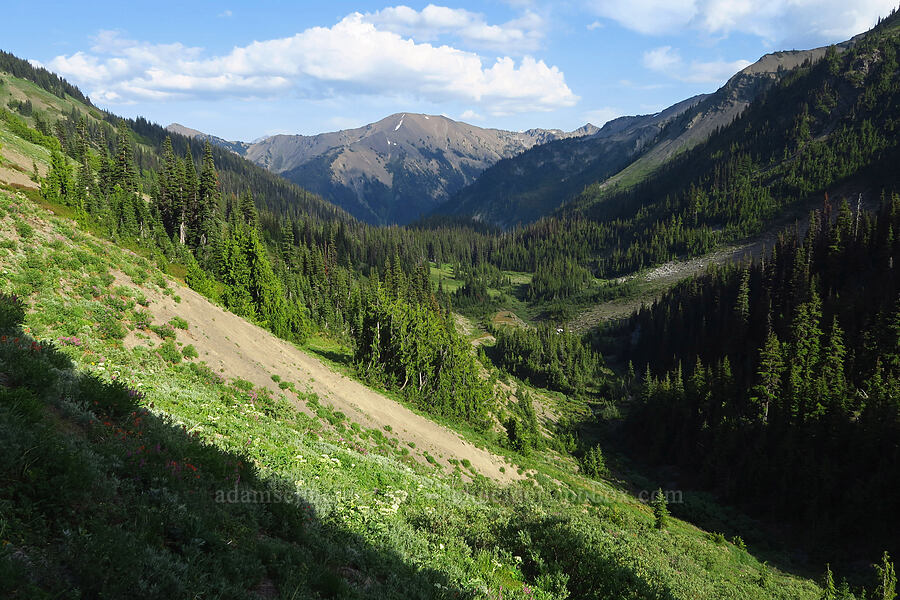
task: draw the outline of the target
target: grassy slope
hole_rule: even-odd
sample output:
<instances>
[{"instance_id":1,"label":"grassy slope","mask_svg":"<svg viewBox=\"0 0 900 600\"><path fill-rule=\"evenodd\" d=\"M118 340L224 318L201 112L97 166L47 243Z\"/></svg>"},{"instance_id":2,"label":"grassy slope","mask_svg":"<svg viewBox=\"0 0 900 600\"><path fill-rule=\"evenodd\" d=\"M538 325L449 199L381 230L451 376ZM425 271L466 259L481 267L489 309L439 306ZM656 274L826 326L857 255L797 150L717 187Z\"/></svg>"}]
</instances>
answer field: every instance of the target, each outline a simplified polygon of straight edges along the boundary
<instances>
[{"instance_id":1,"label":"grassy slope","mask_svg":"<svg viewBox=\"0 0 900 600\"><path fill-rule=\"evenodd\" d=\"M592 482L555 466L529 480L501 490L482 478L470 483L413 462L379 430L354 429L307 394L276 398L176 357L160 339L153 350L126 350L119 338L142 321L140 302L148 289L169 290L169 281L146 260L82 233L69 221L52 216L24 196L3 190L0 194L0 288L23 296L30 310L18 343L4 341L0 371L18 378L0 393L0 439L7 457L0 494L0 577L12 597L31 597L76 589L83 594L121 595L138 589L144 597L187 597L202 593L219 597L337 595L380 597L500 597L552 597L567 574L577 597L740 598L815 598L816 586L765 567L742 549L710 540L704 532L677 520L666 533L654 531L648 507L608 484ZM215 503L216 492L233 489L235 466L248 490L278 489L292 500L286 504ZM113 287L110 269L126 272L134 285ZM60 350L29 351L31 339L47 340ZM308 402L316 416L309 417L291 407L288 399ZM109 387L113 379L144 394L131 397Z\"/></svg>"}]
</instances>

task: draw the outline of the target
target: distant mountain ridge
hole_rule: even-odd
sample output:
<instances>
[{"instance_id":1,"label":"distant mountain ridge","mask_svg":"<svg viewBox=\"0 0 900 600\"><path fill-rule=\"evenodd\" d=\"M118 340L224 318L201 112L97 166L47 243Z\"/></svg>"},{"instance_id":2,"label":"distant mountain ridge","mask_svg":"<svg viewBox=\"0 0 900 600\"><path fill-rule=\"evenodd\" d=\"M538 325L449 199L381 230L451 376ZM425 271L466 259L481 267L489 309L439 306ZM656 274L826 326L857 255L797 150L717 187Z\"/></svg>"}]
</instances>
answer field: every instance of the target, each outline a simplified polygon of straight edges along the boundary
<instances>
[{"instance_id":1,"label":"distant mountain ridge","mask_svg":"<svg viewBox=\"0 0 900 600\"><path fill-rule=\"evenodd\" d=\"M254 162L329 199L358 218L373 224L404 224L430 212L460 189L471 183L487 168L502 159L511 157L537 145L568 138L592 136L600 130L593 125L587 124L573 131L534 129L518 132L482 128L437 115L398 113L363 127L308 136L298 135L274 135L253 143L232 142L175 124L169 126L170 130L194 137L201 137L244 156Z\"/></svg>"},{"instance_id":2,"label":"distant mountain ridge","mask_svg":"<svg viewBox=\"0 0 900 600\"><path fill-rule=\"evenodd\" d=\"M198 130L187 127L177 123L172 123L165 128L168 132L176 133L192 139L209 140L211 144L217 145L230 150L240 155L244 155L249 144L239 141L229 141L219 137L204 133Z\"/></svg>"},{"instance_id":3,"label":"distant mountain ridge","mask_svg":"<svg viewBox=\"0 0 900 600\"><path fill-rule=\"evenodd\" d=\"M716 92L687 99L653 115L620 117L605 124L596 134L580 139L567 139L532 148L513 158L501 161L487 170L472 184L464 188L435 210L433 214L469 216L481 222L505 227L532 222L553 212L579 195L588 185L599 184L602 188L633 185L670 159L704 141L717 130L728 125L746 109L748 105L784 75L807 61L815 62L825 55L827 47L809 50L777 52L765 55L736 74ZM836 46L839 52L853 45L854 39Z\"/></svg>"}]
</instances>

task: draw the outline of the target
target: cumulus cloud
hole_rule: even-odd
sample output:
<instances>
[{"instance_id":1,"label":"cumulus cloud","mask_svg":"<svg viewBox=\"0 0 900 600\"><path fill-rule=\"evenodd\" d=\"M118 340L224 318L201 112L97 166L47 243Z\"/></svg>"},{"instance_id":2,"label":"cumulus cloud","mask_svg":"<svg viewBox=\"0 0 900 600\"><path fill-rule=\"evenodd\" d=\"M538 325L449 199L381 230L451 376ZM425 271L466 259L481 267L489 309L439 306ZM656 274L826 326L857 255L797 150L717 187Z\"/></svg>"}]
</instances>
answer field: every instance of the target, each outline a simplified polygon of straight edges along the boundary
<instances>
[{"instance_id":1,"label":"cumulus cloud","mask_svg":"<svg viewBox=\"0 0 900 600\"><path fill-rule=\"evenodd\" d=\"M479 121L484 120L484 116L478 113L471 109L467 109L460 115L460 119L464 121Z\"/></svg>"},{"instance_id":2,"label":"cumulus cloud","mask_svg":"<svg viewBox=\"0 0 900 600\"><path fill-rule=\"evenodd\" d=\"M500 25L489 25L482 14L459 8L452 8L430 4L419 12L405 5L385 8L376 12L363 15L364 19L381 29L407 36L411 36L420 41L434 41L443 36L455 36L466 44L478 47L497 49L507 52L514 52L534 50L538 47L543 37L544 20L532 11L526 10L521 17Z\"/></svg>"},{"instance_id":3,"label":"cumulus cloud","mask_svg":"<svg viewBox=\"0 0 900 600\"><path fill-rule=\"evenodd\" d=\"M712 83L721 84L742 69L750 65L749 61L744 60L728 61L697 61L685 62L678 51L670 46L663 46L644 52L643 57L643 65L647 68L683 82L692 83Z\"/></svg>"},{"instance_id":4,"label":"cumulus cloud","mask_svg":"<svg viewBox=\"0 0 900 600\"><path fill-rule=\"evenodd\" d=\"M125 39L117 32L100 32L90 51L58 56L47 66L87 88L93 99L111 104L150 100L231 96L241 98L267 97L291 92L307 98L324 98L350 94L411 95L430 102L463 101L494 115L555 109L574 105L578 99L565 82L564 74L556 67L527 55L518 60L505 56L489 62L478 54L449 46L421 43L375 26L365 15L353 13L331 27L313 27L291 37L254 42L220 56L205 57L202 49L177 44L153 44ZM435 13L449 23L460 14Z\"/></svg>"},{"instance_id":5,"label":"cumulus cloud","mask_svg":"<svg viewBox=\"0 0 900 600\"><path fill-rule=\"evenodd\" d=\"M715 35L726 35L734 32L757 35L772 44L815 43L846 39L871 27L880 16L887 16L896 5L896 0L857 0L850 2L843 0L627 0L586 0L588 8L598 16L610 19L631 30L650 35L673 33L688 28Z\"/></svg>"}]
</instances>

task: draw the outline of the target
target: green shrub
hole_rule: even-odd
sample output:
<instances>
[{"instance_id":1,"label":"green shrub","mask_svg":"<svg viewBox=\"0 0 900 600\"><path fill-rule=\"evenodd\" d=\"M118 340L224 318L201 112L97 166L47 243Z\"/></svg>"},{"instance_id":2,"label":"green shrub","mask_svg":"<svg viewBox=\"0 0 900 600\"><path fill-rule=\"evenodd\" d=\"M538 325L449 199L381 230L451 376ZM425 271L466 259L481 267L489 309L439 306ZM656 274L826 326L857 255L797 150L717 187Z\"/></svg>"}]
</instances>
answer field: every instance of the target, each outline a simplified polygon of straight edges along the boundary
<instances>
[{"instance_id":1,"label":"green shrub","mask_svg":"<svg viewBox=\"0 0 900 600\"><path fill-rule=\"evenodd\" d=\"M173 328L178 329L187 330L189 326L187 321L181 317L176 316L169 320L168 324L172 326Z\"/></svg>"},{"instance_id":2,"label":"green shrub","mask_svg":"<svg viewBox=\"0 0 900 600\"><path fill-rule=\"evenodd\" d=\"M152 315L147 311L138 309L140 310L134 310L133 314L132 321L135 327L139 329L146 329L150 327L152 323Z\"/></svg>"},{"instance_id":3,"label":"green shrub","mask_svg":"<svg viewBox=\"0 0 900 600\"><path fill-rule=\"evenodd\" d=\"M186 358L190 359L197 358L199 355L196 349L193 345L189 344L182 349L182 355Z\"/></svg>"},{"instance_id":4,"label":"green shrub","mask_svg":"<svg viewBox=\"0 0 900 600\"><path fill-rule=\"evenodd\" d=\"M163 339L175 338L176 334L174 329L171 325L165 324L167 325L150 325L150 330L157 334L157 335Z\"/></svg>"},{"instance_id":5,"label":"green shrub","mask_svg":"<svg viewBox=\"0 0 900 600\"><path fill-rule=\"evenodd\" d=\"M25 314L25 307L23 301L16 296L0 293L0 330L5 330L14 328L24 322Z\"/></svg>"},{"instance_id":6,"label":"green shrub","mask_svg":"<svg viewBox=\"0 0 900 600\"><path fill-rule=\"evenodd\" d=\"M34 231L30 224L24 221L17 220L15 224L16 229L19 235L23 240L27 241L31 239L34 235Z\"/></svg>"},{"instance_id":7,"label":"green shrub","mask_svg":"<svg viewBox=\"0 0 900 600\"><path fill-rule=\"evenodd\" d=\"M174 342L170 339L167 339L157 350L160 357L167 362L175 364L181 361L182 355Z\"/></svg>"},{"instance_id":8,"label":"green shrub","mask_svg":"<svg viewBox=\"0 0 900 600\"><path fill-rule=\"evenodd\" d=\"M708 534L708 539L718 545L726 544L726 538L722 533L718 532L712 532Z\"/></svg>"},{"instance_id":9,"label":"green shrub","mask_svg":"<svg viewBox=\"0 0 900 600\"><path fill-rule=\"evenodd\" d=\"M105 307L95 315L97 320L97 329L99 334L105 339L121 340L126 337L127 332L121 322L118 313Z\"/></svg>"}]
</instances>

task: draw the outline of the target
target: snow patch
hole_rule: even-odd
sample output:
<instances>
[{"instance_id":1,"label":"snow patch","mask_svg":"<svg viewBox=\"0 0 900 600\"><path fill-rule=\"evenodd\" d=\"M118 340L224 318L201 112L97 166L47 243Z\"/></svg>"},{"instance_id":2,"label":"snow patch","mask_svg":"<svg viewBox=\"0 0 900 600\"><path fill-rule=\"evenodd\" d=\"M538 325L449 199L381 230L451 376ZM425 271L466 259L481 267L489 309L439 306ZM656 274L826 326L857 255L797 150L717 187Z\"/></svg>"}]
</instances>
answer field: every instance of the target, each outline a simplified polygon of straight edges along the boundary
<instances>
[{"instance_id":1,"label":"snow patch","mask_svg":"<svg viewBox=\"0 0 900 600\"><path fill-rule=\"evenodd\" d=\"M429 118L426 114L424 117L425 120L429 120Z\"/></svg>"},{"instance_id":2,"label":"snow patch","mask_svg":"<svg viewBox=\"0 0 900 600\"><path fill-rule=\"evenodd\" d=\"M403 119L405 118L405 113L401 118L398 124L395 126L394 131L395 131L399 130L403 123Z\"/></svg>"}]
</instances>

